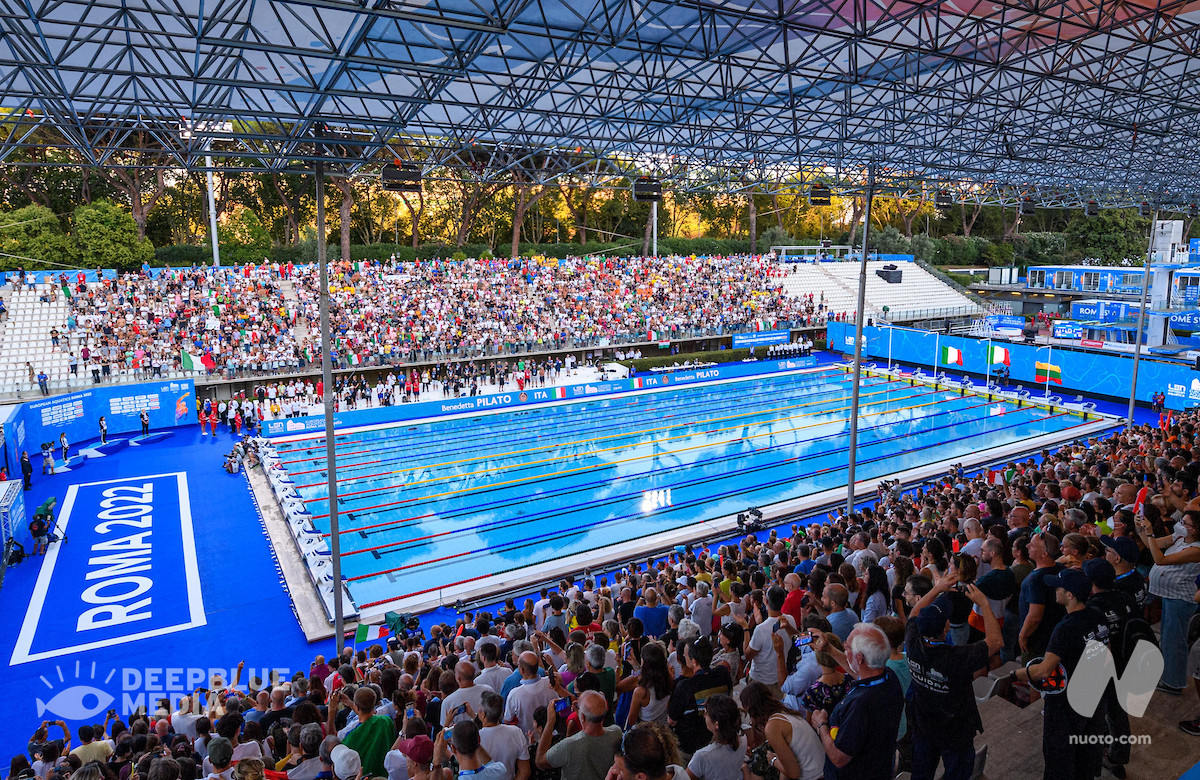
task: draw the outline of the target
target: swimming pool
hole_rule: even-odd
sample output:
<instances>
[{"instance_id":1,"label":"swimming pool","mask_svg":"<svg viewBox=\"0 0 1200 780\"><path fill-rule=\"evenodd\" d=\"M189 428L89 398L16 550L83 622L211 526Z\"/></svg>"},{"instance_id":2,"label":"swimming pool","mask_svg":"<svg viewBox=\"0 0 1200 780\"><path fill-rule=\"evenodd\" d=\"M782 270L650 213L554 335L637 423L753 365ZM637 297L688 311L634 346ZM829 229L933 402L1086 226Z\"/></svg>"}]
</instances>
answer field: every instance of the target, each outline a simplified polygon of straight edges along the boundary
<instances>
[{"instance_id":1,"label":"swimming pool","mask_svg":"<svg viewBox=\"0 0 1200 780\"><path fill-rule=\"evenodd\" d=\"M404 423L336 434L338 496L343 575L360 610L531 566L557 557L588 552L734 513L845 486L851 379L842 369L830 368L425 423ZM1084 421L1065 412L993 401L887 377L863 377L857 479L878 479L924 464L967 456L977 450L1071 429ZM324 436L276 442L278 456L322 534L329 534Z\"/></svg>"}]
</instances>

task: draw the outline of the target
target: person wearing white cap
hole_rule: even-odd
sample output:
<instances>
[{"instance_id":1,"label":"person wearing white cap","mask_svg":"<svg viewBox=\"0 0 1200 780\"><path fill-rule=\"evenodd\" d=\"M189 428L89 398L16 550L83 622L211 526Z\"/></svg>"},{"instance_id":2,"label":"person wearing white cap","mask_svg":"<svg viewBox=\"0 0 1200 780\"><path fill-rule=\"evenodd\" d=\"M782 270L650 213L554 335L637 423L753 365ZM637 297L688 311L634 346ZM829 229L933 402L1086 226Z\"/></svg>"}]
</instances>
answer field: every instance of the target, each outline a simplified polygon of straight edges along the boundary
<instances>
[{"instance_id":1,"label":"person wearing white cap","mask_svg":"<svg viewBox=\"0 0 1200 780\"><path fill-rule=\"evenodd\" d=\"M359 780L362 773L362 766L359 755L356 751L343 744L339 744L330 751L333 769L333 773L335 780Z\"/></svg>"}]
</instances>

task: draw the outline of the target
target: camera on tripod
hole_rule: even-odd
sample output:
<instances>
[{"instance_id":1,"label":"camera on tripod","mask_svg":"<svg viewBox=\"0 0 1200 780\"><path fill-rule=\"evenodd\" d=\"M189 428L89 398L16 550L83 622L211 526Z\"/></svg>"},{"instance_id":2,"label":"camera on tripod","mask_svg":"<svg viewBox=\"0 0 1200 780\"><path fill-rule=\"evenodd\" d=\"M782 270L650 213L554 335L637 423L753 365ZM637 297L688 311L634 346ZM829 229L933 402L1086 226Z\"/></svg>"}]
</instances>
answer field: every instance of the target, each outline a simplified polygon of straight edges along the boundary
<instances>
[{"instance_id":1,"label":"camera on tripod","mask_svg":"<svg viewBox=\"0 0 1200 780\"><path fill-rule=\"evenodd\" d=\"M763 520L763 513L757 507L751 507L744 512L737 515L737 522L739 533L751 533L764 530L766 526Z\"/></svg>"}]
</instances>

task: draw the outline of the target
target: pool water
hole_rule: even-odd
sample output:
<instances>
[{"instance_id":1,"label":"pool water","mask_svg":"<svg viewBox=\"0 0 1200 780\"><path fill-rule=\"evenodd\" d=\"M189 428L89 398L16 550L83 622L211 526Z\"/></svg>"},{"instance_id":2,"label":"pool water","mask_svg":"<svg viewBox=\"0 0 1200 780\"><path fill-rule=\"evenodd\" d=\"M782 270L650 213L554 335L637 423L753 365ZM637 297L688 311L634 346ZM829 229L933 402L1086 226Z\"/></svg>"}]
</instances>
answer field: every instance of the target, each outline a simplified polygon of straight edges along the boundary
<instances>
[{"instance_id":1,"label":"pool water","mask_svg":"<svg viewBox=\"0 0 1200 780\"><path fill-rule=\"evenodd\" d=\"M427 423L407 423L336 434L337 483L343 574L360 609L517 569L558 556L581 553L765 505L846 486L851 376L836 367L823 369ZM1082 425L1078 417L929 388L887 378L862 379L857 479L880 479L914 467ZM329 532L324 435L276 444L280 457L323 533Z\"/></svg>"}]
</instances>

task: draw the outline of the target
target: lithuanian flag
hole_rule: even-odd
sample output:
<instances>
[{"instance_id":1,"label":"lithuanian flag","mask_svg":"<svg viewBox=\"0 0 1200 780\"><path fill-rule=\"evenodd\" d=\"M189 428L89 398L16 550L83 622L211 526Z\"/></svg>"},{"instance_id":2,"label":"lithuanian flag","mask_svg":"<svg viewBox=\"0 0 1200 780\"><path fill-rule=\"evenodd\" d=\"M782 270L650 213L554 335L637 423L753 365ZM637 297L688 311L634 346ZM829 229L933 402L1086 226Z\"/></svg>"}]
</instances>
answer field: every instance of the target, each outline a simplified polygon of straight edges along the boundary
<instances>
[{"instance_id":1,"label":"lithuanian flag","mask_svg":"<svg viewBox=\"0 0 1200 780\"><path fill-rule=\"evenodd\" d=\"M988 348L988 359L989 365L1003 364L1010 367L1010 354L1007 348L992 346Z\"/></svg>"},{"instance_id":2,"label":"lithuanian flag","mask_svg":"<svg viewBox=\"0 0 1200 780\"><path fill-rule=\"evenodd\" d=\"M941 363L948 365L953 364L963 366L962 352L956 348L950 347L942 347Z\"/></svg>"},{"instance_id":3,"label":"lithuanian flag","mask_svg":"<svg viewBox=\"0 0 1200 780\"><path fill-rule=\"evenodd\" d=\"M1039 361L1035 363L1035 382L1041 382L1062 384L1061 370L1059 366L1052 364Z\"/></svg>"}]
</instances>

